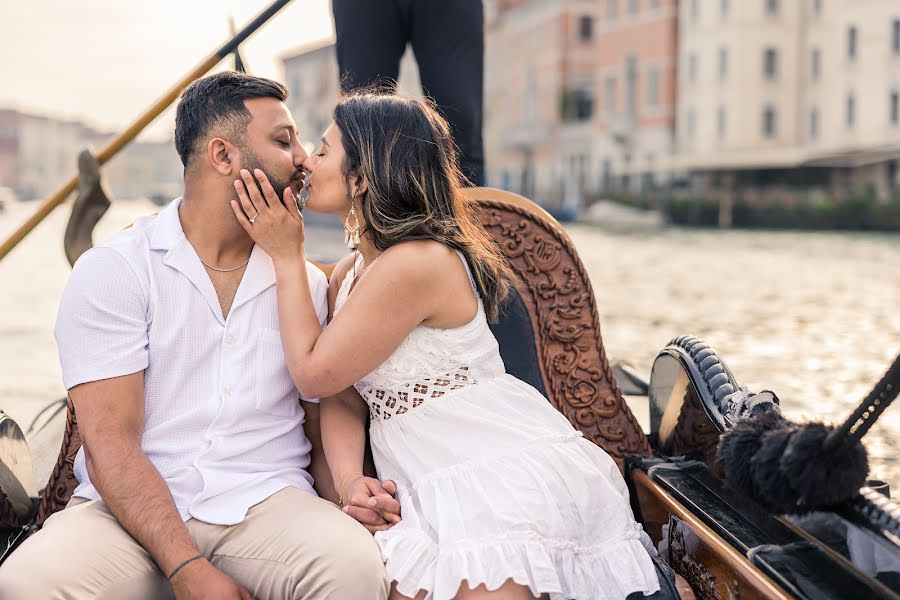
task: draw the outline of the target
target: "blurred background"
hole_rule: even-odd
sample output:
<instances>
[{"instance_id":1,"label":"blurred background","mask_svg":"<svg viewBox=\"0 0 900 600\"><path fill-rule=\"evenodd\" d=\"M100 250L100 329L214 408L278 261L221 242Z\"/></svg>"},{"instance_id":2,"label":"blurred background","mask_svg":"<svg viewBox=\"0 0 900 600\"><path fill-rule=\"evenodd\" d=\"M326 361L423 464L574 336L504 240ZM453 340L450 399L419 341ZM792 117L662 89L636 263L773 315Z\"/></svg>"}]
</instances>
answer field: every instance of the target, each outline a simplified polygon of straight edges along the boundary
<instances>
[{"instance_id":1,"label":"blurred background","mask_svg":"<svg viewBox=\"0 0 900 600\"><path fill-rule=\"evenodd\" d=\"M484 131L487 184L526 195L564 221L590 273L609 355L648 376L654 355L675 335L701 336L719 352L742 384L776 391L791 419L842 420L882 374L900 348L900 5L890 0L485 0ZM265 6L246 0L128 2L32 0L0 3L0 55L5 57L0 94L0 239L4 239L75 171L77 153L87 146L98 150L175 82L230 36L230 19L240 28ZM0 407L27 427L44 406L63 395L52 330L56 308L69 268L61 249L69 205L57 210L0 263ZM327 0L295 0L239 48L248 72L285 82L301 138L312 144L327 126L339 89L331 10ZM102 170L113 206L97 227L94 240L101 240L181 193L181 166L173 146L174 110L169 110ZM888 411L867 437L873 476L900 485L900 411ZM44 480L59 445L58 419L40 431L40 418L31 436L38 455L37 480ZM344 252L340 230L323 223L312 231L311 255L333 262ZM403 94L422 94L414 55L406 52L397 85ZM217 68L233 68L230 57Z\"/></svg>"}]
</instances>

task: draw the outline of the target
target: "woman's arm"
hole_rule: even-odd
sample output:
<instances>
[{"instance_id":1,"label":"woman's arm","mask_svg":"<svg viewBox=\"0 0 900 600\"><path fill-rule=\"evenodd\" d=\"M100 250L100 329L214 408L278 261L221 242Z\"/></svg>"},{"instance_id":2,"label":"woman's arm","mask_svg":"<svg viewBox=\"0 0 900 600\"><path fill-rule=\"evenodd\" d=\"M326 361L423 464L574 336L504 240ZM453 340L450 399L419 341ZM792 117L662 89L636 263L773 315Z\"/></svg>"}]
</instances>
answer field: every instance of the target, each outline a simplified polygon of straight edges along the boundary
<instances>
[{"instance_id":1,"label":"woman's arm","mask_svg":"<svg viewBox=\"0 0 900 600\"><path fill-rule=\"evenodd\" d=\"M332 481L338 497L345 492L347 481L355 476L362 477L364 472L365 432L367 409L364 401L351 388L322 401L321 417L323 432L323 448L330 470Z\"/></svg>"},{"instance_id":2,"label":"woman's arm","mask_svg":"<svg viewBox=\"0 0 900 600\"><path fill-rule=\"evenodd\" d=\"M334 395L350 386L386 360L414 328L434 314L441 301L454 298L453 289L442 275L454 261L460 270L459 260L452 251L437 243L412 242L395 246L384 252L367 270L342 308L340 314L323 334L314 310L306 270L303 243L303 221L290 197L290 190L285 190L285 204L279 201L264 174L257 170L258 188L250 172L242 171L244 182L237 181L235 186L243 207L232 204L236 217L248 233L272 258L276 274L279 320L287 364L296 385L305 396L322 398ZM243 212L254 214L258 210L259 214L251 225ZM475 311L475 299L469 295L470 308ZM265 201L259 191L260 186L269 200Z\"/></svg>"},{"instance_id":3,"label":"woman's arm","mask_svg":"<svg viewBox=\"0 0 900 600\"><path fill-rule=\"evenodd\" d=\"M364 401L352 387L334 396L323 400L321 407L322 441L335 489L346 513L358 520L372 532L386 529L400 520L400 505L392 496L397 492L394 482L382 482L364 475L365 449L365 428L368 409Z\"/></svg>"}]
</instances>

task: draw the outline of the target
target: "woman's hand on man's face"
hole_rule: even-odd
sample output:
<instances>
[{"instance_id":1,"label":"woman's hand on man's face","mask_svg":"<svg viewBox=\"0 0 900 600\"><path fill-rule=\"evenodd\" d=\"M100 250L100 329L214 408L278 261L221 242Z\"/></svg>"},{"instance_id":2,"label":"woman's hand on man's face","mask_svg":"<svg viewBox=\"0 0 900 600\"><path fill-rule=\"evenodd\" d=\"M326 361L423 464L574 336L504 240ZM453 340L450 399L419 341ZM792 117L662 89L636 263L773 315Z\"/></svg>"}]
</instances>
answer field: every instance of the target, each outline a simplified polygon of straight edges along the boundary
<instances>
[{"instance_id":1,"label":"woman's hand on man's face","mask_svg":"<svg viewBox=\"0 0 900 600\"><path fill-rule=\"evenodd\" d=\"M386 479L383 483L376 479L368 477L358 477L347 484L347 497L343 510L362 524L372 533L387 530L401 520L399 503L395 498L396 484L392 481Z\"/></svg>"},{"instance_id":2,"label":"woman's hand on man's face","mask_svg":"<svg viewBox=\"0 0 900 600\"><path fill-rule=\"evenodd\" d=\"M287 188L283 191L284 203L279 197L266 176L261 170L257 169L251 174L246 168L240 171L241 178L233 182L240 201L232 201L231 206L238 221L254 241L258 245L276 262L296 260L305 260L304 245L304 226L303 217L299 212L291 189Z\"/></svg>"}]
</instances>

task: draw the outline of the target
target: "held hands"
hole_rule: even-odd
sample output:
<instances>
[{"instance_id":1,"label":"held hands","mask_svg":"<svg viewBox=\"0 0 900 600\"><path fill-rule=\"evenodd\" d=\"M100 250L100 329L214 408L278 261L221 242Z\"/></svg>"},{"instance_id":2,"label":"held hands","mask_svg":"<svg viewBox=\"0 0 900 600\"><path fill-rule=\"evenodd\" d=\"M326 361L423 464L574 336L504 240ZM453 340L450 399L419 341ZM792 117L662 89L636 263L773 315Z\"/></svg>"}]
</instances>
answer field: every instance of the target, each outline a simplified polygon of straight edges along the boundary
<instances>
[{"instance_id":1,"label":"held hands","mask_svg":"<svg viewBox=\"0 0 900 600\"><path fill-rule=\"evenodd\" d=\"M241 180L235 180L234 185L240 201L232 201L231 206L238 221L254 241L258 245L275 261L305 260L304 249L304 223L290 188L283 190L283 203L265 175L260 169L255 169L253 175L247 169L241 169Z\"/></svg>"},{"instance_id":2,"label":"held hands","mask_svg":"<svg viewBox=\"0 0 900 600\"><path fill-rule=\"evenodd\" d=\"M359 475L347 481L343 498L344 503L343 511L353 517L363 525L372 533L386 530L401 521L400 512L400 503L394 497L397 490L395 482L386 479L383 483L376 479Z\"/></svg>"},{"instance_id":3,"label":"held hands","mask_svg":"<svg viewBox=\"0 0 900 600\"><path fill-rule=\"evenodd\" d=\"M227 575L217 569L204 558L186 566L171 578L170 581L176 600L255 600L250 592Z\"/></svg>"}]
</instances>

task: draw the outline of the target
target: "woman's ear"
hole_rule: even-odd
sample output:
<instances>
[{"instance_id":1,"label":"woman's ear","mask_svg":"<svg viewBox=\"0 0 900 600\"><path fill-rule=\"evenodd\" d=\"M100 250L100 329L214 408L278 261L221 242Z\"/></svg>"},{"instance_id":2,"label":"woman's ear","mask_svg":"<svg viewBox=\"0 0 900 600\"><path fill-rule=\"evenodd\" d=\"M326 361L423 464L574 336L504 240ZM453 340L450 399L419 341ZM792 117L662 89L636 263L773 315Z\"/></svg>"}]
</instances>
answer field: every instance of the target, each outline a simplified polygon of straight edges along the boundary
<instances>
[{"instance_id":1,"label":"woman's ear","mask_svg":"<svg viewBox=\"0 0 900 600\"><path fill-rule=\"evenodd\" d=\"M367 182L365 178L361 176L356 176L352 188L353 192L352 195L352 199L357 199L362 197L367 192L368 188Z\"/></svg>"}]
</instances>

